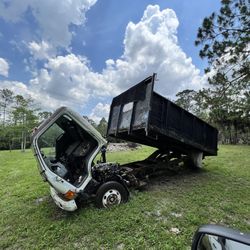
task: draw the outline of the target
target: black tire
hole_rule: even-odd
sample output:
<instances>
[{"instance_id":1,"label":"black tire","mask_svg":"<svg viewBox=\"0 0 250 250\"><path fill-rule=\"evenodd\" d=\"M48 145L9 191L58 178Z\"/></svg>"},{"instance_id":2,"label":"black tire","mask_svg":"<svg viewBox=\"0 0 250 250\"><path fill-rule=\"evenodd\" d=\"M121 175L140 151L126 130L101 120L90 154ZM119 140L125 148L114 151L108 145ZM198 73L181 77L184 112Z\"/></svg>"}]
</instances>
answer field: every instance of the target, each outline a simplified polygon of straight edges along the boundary
<instances>
[{"instance_id":1,"label":"black tire","mask_svg":"<svg viewBox=\"0 0 250 250\"><path fill-rule=\"evenodd\" d=\"M115 205L120 205L118 204L124 203L128 201L129 194L126 188L121 184L115 181L110 181L101 185L97 191L96 195L95 202L96 207L101 208L107 208L111 207Z\"/></svg>"}]
</instances>

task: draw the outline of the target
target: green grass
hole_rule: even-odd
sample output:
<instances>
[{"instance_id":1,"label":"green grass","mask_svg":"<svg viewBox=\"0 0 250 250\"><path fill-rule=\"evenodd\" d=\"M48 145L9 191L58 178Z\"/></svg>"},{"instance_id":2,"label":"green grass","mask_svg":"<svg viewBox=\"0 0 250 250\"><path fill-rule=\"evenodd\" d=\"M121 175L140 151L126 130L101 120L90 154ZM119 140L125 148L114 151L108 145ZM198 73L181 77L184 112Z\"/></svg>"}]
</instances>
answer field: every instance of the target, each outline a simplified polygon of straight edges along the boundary
<instances>
[{"instance_id":1,"label":"green grass","mask_svg":"<svg viewBox=\"0 0 250 250\"><path fill-rule=\"evenodd\" d=\"M56 207L49 197L48 184L43 182L36 167L36 162L30 151L23 153L16 151L11 152L5 151L0 151L0 185L1 191L0 214L0 249L43 249L47 248L60 249L189 249L193 234L199 225L209 223L217 223L250 232L250 147L244 146L221 146L217 157L207 158L204 162L204 170L196 172L185 171L177 175L164 177L154 182L143 192L133 192L128 203L109 209L97 209L91 204L72 213L65 212ZM122 163L142 159L152 152L152 148L144 147L141 150L133 151L112 153L108 154L108 160ZM177 228L181 230L179 234L172 233L170 228Z\"/></svg>"}]
</instances>

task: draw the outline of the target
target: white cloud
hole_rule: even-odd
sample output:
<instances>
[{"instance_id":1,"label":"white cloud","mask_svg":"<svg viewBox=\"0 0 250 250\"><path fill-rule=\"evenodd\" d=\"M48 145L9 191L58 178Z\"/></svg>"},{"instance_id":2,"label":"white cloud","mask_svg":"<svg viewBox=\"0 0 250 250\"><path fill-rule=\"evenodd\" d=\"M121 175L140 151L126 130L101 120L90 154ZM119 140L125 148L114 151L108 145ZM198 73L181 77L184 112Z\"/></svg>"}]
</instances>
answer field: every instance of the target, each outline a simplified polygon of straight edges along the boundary
<instances>
[{"instance_id":1,"label":"white cloud","mask_svg":"<svg viewBox=\"0 0 250 250\"><path fill-rule=\"evenodd\" d=\"M47 59L54 56L56 51L55 50L49 43L43 40L39 43L33 41L28 44L28 48L29 48L31 54L33 55L34 59L38 60Z\"/></svg>"},{"instance_id":2,"label":"white cloud","mask_svg":"<svg viewBox=\"0 0 250 250\"><path fill-rule=\"evenodd\" d=\"M44 69L41 69L37 77L33 78L30 82L30 88L38 94L36 96L37 100L43 103L45 101L50 108L56 108L56 105L67 105L72 107L77 106L83 106L88 99L91 93L91 89L89 85L89 81L94 81L92 74L95 78L96 76L94 73L90 72L88 67L86 58L81 57L73 54L69 54L65 56L58 56L54 58L50 58ZM47 103L49 99L51 101Z\"/></svg>"},{"instance_id":3,"label":"white cloud","mask_svg":"<svg viewBox=\"0 0 250 250\"><path fill-rule=\"evenodd\" d=\"M58 103L72 107L82 107L88 101L90 96L95 98L96 101L103 96L112 96L115 91L117 91L115 86L105 75L92 71L89 65L88 61L85 57L77 56L71 53L65 56L57 56L53 58L49 58L44 68L42 68L36 77L30 80L30 88L35 92L40 94L40 98L37 94L35 98L42 103L46 102L50 108L55 108ZM51 101L48 103L44 96L49 97Z\"/></svg>"},{"instance_id":4,"label":"white cloud","mask_svg":"<svg viewBox=\"0 0 250 250\"><path fill-rule=\"evenodd\" d=\"M158 73L158 78L159 80L156 85L156 89L162 94L169 97L173 97L180 90L187 88L197 89L201 87L204 80L200 75L200 71L192 63L192 59L186 55L178 44L177 34L177 30L179 23L174 11L170 9L165 9L161 11L158 5L153 6L149 5L144 12L144 15L138 23L131 22L127 25L124 42L124 54L117 60L108 60L106 63L107 66L103 73L105 79L115 85L117 90L123 90L131 86L131 84L138 82L154 72Z\"/></svg>"},{"instance_id":5,"label":"white cloud","mask_svg":"<svg viewBox=\"0 0 250 250\"><path fill-rule=\"evenodd\" d=\"M9 65L7 61L5 59L1 58L0 59L0 75L5 76L3 77L8 77Z\"/></svg>"},{"instance_id":6,"label":"white cloud","mask_svg":"<svg viewBox=\"0 0 250 250\"><path fill-rule=\"evenodd\" d=\"M5 81L0 81L0 89L4 89L6 88L14 92L15 95L20 94L26 96L31 95L29 94L33 94L33 93L29 91L27 86L23 83L18 81L14 81L4 80Z\"/></svg>"},{"instance_id":7,"label":"white cloud","mask_svg":"<svg viewBox=\"0 0 250 250\"><path fill-rule=\"evenodd\" d=\"M153 6L149 5L146 9L141 20L137 23L129 22L127 26L124 41L124 52L118 60L110 59L106 61L106 66L101 73L95 72L90 68L88 61L85 57L74 55L73 53L63 56L57 56L49 57L49 48L50 44L47 40L40 43L33 42L29 44L31 50L35 58L47 58L47 62L34 78L30 80L29 86L29 90L32 94L33 98L42 103L43 107L54 109L62 105L66 105L78 109L84 105L91 97L92 101L99 102L101 97L112 97L155 72L158 73L158 80L156 86L157 91L166 97L173 98L177 92L186 88L197 89L201 87L204 81L199 70L192 63L192 59L186 55L178 44L177 34L177 30L179 23L174 11L170 9L165 9L161 11L158 5ZM96 120L108 113L108 104L99 103L90 113L91 118Z\"/></svg>"},{"instance_id":8,"label":"white cloud","mask_svg":"<svg viewBox=\"0 0 250 250\"><path fill-rule=\"evenodd\" d=\"M117 94L155 72L158 73L158 80L156 84L156 89L162 94L173 99L177 92L186 88L199 89L205 80L200 75L200 71L192 63L192 59L186 56L178 44L177 34L177 30L179 23L174 11L170 9L160 11L159 6L153 6L149 5L145 11L143 17L137 24L130 22L127 26L124 41L124 54L117 60L110 59L106 61L106 66L101 73L94 72L88 65L87 59L71 54L50 59L45 72L52 78L47 81L43 81L44 73L42 70L37 79L32 80L33 82L38 81L40 85L54 97L67 99L74 97L74 101L87 101L89 96L101 97L102 96L113 96ZM63 94L67 90L67 95ZM84 97L82 94L84 90Z\"/></svg>"},{"instance_id":9,"label":"white cloud","mask_svg":"<svg viewBox=\"0 0 250 250\"><path fill-rule=\"evenodd\" d=\"M69 30L69 25L82 25L85 21L85 13L91 6L95 4L96 0L63 0L65 1L57 0L15 0L7 2L4 1L0 2L0 17L7 21L16 22L20 21L27 10L31 11L42 32L42 36L41 39L48 41L56 47L57 46L68 47L71 42L72 34Z\"/></svg>"},{"instance_id":10,"label":"white cloud","mask_svg":"<svg viewBox=\"0 0 250 250\"><path fill-rule=\"evenodd\" d=\"M89 116L89 118L93 120L98 124L103 117L107 120L108 120L109 113L110 107L110 105L108 104L104 104L100 102L92 109L92 110Z\"/></svg>"}]
</instances>

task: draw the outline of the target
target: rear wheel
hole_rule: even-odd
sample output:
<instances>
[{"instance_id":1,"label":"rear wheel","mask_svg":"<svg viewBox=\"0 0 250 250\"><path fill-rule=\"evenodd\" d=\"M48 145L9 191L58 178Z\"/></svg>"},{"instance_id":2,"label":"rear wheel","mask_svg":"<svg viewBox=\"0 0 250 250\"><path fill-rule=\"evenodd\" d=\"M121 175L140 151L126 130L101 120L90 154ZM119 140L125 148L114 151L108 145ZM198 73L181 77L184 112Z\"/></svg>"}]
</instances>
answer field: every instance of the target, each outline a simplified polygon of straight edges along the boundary
<instances>
[{"instance_id":1,"label":"rear wheel","mask_svg":"<svg viewBox=\"0 0 250 250\"><path fill-rule=\"evenodd\" d=\"M129 194L125 187L121 184L117 182L113 181L109 181L111 182L107 182L100 186L100 187L97 192L95 201L98 208L107 208L127 202Z\"/></svg>"}]
</instances>

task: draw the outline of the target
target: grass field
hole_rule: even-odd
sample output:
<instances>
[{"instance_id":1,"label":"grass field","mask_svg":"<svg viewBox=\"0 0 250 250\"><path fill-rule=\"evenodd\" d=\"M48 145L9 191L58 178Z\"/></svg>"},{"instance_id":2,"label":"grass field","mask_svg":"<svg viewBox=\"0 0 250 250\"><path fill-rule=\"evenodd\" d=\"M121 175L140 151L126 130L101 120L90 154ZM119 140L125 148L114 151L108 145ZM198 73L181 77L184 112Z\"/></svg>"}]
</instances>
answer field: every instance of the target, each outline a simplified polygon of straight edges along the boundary
<instances>
[{"instance_id":1,"label":"grass field","mask_svg":"<svg viewBox=\"0 0 250 250\"><path fill-rule=\"evenodd\" d=\"M8 152L0 151L0 186L1 190L0 213L0 249L44 249L48 248L59 249L189 249L193 234L199 225L209 223L217 223L250 232L250 147L244 146L221 146L217 157L207 158L204 162L204 170L196 172L185 171L173 176L167 176L154 182L144 192L133 192L128 203L109 209L97 209L90 204L72 213L65 212L56 207L49 197L48 185L44 183L39 175L34 158L31 152L22 153L18 151ZM139 150L108 154L108 160L122 163L142 159L152 152L151 148L144 147Z\"/></svg>"}]
</instances>

